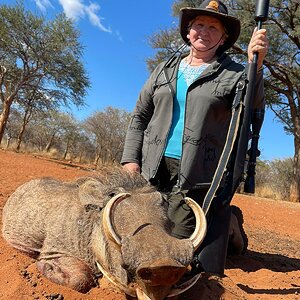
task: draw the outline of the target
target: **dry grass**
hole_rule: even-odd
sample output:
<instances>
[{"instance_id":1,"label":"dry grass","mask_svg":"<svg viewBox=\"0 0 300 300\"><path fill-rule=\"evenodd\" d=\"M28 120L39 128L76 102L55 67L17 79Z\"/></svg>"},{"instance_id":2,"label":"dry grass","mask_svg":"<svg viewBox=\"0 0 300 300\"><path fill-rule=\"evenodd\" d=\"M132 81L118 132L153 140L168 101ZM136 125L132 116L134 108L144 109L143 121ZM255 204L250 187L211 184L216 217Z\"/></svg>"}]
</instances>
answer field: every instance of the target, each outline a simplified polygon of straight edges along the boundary
<instances>
[{"instance_id":1,"label":"dry grass","mask_svg":"<svg viewBox=\"0 0 300 300\"><path fill-rule=\"evenodd\" d=\"M260 187L256 187L255 194L255 195L259 197L268 198L276 200L282 200L281 197L281 195L277 193L269 187L265 186L258 186Z\"/></svg>"}]
</instances>

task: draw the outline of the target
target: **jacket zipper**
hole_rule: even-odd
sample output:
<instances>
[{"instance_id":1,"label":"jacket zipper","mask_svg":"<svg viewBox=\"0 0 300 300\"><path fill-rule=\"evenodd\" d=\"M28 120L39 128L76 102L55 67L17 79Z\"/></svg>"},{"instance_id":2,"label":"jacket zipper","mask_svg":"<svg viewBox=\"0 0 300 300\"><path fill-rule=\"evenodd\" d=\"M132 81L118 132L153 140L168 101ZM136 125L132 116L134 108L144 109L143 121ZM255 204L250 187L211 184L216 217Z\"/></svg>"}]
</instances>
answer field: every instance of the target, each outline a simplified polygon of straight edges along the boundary
<instances>
[{"instance_id":1,"label":"jacket zipper","mask_svg":"<svg viewBox=\"0 0 300 300\"><path fill-rule=\"evenodd\" d=\"M192 85L201 79L205 78L209 76L215 72L211 71L210 72L206 74L202 77L201 75L191 84L189 86L186 93L185 109L184 114L184 125L182 139L182 153L183 155L183 151L184 143L183 142L185 130L186 117L187 105L187 96ZM177 181L176 186L179 192L181 190L180 175L181 166L182 160L182 154L179 161L178 170L178 177Z\"/></svg>"}]
</instances>

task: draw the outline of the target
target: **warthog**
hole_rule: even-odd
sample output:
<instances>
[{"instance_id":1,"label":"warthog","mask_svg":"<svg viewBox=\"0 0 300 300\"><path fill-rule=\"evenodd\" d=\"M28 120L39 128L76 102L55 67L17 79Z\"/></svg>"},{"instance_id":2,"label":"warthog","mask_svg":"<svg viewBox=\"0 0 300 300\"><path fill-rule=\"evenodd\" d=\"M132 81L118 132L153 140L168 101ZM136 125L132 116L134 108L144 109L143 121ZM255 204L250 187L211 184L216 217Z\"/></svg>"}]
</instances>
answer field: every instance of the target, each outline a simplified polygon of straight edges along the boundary
<instances>
[{"instance_id":1,"label":"warthog","mask_svg":"<svg viewBox=\"0 0 300 300\"><path fill-rule=\"evenodd\" d=\"M132 174L118 169L104 176L80 178L74 182L68 183L49 178L32 180L19 187L8 200L3 211L3 236L12 246L32 257L37 259L37 268L45 276L53 282L66 286L81 292L86 292L97 284L97 277L101 273L128 295L142 299L163 299L167 296L174 295L190 287L198 278L176 285L186 271L192 260L195 249L201 244L206 232L206 220L202 210L193 200L187 198L187 203L196 215L196 230L189 239L178 239L171 236L172 223L167 216L167 204L160 193L156 191L138 174Z\"/></svg>"}]
</instances>

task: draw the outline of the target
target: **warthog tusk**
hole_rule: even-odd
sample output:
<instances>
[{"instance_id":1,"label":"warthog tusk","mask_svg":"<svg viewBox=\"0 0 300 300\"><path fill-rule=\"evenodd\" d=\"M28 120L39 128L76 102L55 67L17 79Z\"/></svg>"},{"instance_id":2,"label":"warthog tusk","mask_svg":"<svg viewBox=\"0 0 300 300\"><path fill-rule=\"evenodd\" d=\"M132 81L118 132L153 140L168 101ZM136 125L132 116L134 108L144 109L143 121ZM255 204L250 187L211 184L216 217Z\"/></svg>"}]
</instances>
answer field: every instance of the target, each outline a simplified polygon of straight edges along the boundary
<instances>
[{"instance_id":1,"label":"warthog tusk","mask_svg":"<svg viewBox=\"0 0 300 300\"><path fill-rule=\"evenodd\" d=\"M105 278L106 278L114 285L122 291L128 295L132 297L136 297L136 291L134 288L130 288L127 286L121 283L118 279L107 272L101 265L97 260L96 263L96 264L98 268Z\"/></svg>"},{"instance_id":2,"label":"warthog tusk","mask_svg":"<svg viewBox=\"0 0 300 300\"><path fill-rule=\"evenodd\" d=\"M195 229L193 233L189 238L191 241L193 245L195 250L199 247L203 240L206 234L207 230L207 221L204 213L202 209L193 199L186 197L185 200L188 206L191 208L195 215L196 223Z\"/></svg>"},{"instance_id":3,"label":"warthog tusk","mask_svg":"<svg viewBox=\"0 0 300 300\"><path fill-rule=\"evenodd\" d=\"M104 208L103 212L102 221L104 231L108 238L116 243L120 246L121 246L121 240L120 236L116 233L113 223L113 216L114 210L117 205L118 204L125 199L131 195L128 193L120 193L115 196L109 200L109 201Z\"/></svg>"},{"instance_id":4,"label":"warthog tusk","mask_svg":"<svg viewBox=\"0 0 300 300\"><path fill-rule=\"evenodd\" d=\"M138 300L151 300L151 298L150 298L145 294L143 290L142 290L138 287L136 290L136 295Z\"/></svg>"},{"instance_id":5,"label":"warthog tusk","mask_svg":"<svg viewBox=\"0 0 300 300\"><path fill-rule=\"evenodd\" d=\"M198 280L201 276L201 274L197 274L189 280L185 282L178 286L173 287L171 291L170 292L167 297L173 297L178 295L186 291L192 287Z\"/></svg>"}]
</instances>

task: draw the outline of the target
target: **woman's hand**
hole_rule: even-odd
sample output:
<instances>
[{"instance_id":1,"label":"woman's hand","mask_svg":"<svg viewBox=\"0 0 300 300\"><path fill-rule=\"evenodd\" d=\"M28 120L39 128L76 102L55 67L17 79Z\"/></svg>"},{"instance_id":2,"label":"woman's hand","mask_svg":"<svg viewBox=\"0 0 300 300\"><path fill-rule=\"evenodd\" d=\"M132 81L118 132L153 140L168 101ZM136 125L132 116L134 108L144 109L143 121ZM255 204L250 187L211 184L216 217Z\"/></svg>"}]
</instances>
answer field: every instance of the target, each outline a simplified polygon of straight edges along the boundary
<instances>
[{"instance_id":1,"label":"woman's hand","mask_svg":"<svg viewBox=\"0 0 300 300\"><path fill-rule=\"evenodd\" d=\"M258 30L259 29L255 28L250 41L248 48L248 61L249 63L253 62L254 54L255 52L258 53L257 69L261 68L263 64L263 61L267 53L269 45L269 42L266 33L267 33L266 29L262 29Z\"/></svg>"},{"instance_id":2,"label":"woman's hand","mask_svg":"<svg viewBox=\"0 0 300 300\"><path fill-rule=\"evenodd\" d=\"M136 163L127 163L123 165L123 168L128 171L131 172L135 172L140 173L141 170L139 165Z\"/></svg>"}]
</instances>

